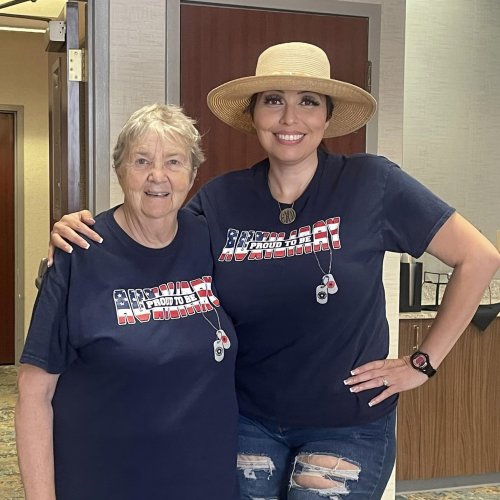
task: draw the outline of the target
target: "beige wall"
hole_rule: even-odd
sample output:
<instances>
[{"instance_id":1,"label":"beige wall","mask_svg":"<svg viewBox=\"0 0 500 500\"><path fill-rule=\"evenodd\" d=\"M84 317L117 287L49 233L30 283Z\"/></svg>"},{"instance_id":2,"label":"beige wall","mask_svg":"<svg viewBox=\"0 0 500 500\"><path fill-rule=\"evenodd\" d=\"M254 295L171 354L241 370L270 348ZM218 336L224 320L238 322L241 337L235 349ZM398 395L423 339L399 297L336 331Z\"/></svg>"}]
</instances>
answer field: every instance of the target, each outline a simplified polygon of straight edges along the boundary
<instances>
[{"instance_id":1,"label":"beige wall","mask_svg":"<svg viewBox=\"0 0 500 500\"><path fill-rule=\"evenodd\" d=\"M498 143L500 134L500 1L494 0L407 0L407 23L404 144L404 167L413 175L455 207L492 241L496 242L496 230L500 228L500 169L498 165ZM450 270L429 255L423 259L426 270L443 272Z\"/></svg>"},{"instance_id":2,"label":"beige wall","mask_svg":"<svg viewBox=\"0 0 500 500\"><path fill-rule=\"evenodd\" d=\"M24 255L15 257L24 261L25 319L25 330L27 329L36 293L34 282L40 260L47 252L49 224L48 125L48 96L47 57L42 34L11 32L0 32L0 105L9 105L24 106L24 164L19 167L24 169Z\"/></svg>"}]
</instances>

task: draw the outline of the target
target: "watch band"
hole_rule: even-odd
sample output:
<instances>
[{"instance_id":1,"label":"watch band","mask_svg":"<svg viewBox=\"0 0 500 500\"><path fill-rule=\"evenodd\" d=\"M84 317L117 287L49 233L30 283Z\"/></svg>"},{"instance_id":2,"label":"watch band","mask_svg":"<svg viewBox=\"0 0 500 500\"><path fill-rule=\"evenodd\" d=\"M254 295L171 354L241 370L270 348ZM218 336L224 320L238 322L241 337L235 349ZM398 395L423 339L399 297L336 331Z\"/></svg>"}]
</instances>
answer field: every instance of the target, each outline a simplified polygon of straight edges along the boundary
<instances>
[{"instance_id":1,"label":"watch band","mask_svg":"<svg viewBox=\"0 0 500 500\"><path fill-rule=\"evenodd\" d=\"M435 375L436 371L430 363L429 356L428 354L421 351L415 351L410 357L411 366L415 369L423 373L429 377L429 378Z\"/></svg>"}]
</instances>

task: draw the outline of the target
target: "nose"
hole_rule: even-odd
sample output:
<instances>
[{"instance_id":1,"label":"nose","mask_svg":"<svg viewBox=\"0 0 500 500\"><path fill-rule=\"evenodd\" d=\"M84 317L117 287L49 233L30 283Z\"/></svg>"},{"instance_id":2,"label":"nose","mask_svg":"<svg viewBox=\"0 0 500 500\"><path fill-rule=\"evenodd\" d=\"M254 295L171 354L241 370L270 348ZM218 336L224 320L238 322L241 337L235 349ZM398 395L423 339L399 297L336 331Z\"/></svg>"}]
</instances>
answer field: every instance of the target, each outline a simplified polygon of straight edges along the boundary
<instances>
[{"instance_id":1,"label":"nose","mask_svg":"<svg viewBox=\"0 0 500 500\"><path fill-rule=\"evenodd\" d=\"M149 180L153 182L163 182L167 177L168 169L164 167L163 162L154 160L151 165L149 173Z\"/></svg>"},{"instance_id":2,"label":"nose","mask_svg":"<svg viewBox=\"0 0 500 500\"><path fill-rule=\"evenodd\" d=\"M280 121L280 123L287 125L294 124L297 120L296 114L296 110L293 105L287 104L284 107L282 115Z\"/></svg>"}]
</instances>

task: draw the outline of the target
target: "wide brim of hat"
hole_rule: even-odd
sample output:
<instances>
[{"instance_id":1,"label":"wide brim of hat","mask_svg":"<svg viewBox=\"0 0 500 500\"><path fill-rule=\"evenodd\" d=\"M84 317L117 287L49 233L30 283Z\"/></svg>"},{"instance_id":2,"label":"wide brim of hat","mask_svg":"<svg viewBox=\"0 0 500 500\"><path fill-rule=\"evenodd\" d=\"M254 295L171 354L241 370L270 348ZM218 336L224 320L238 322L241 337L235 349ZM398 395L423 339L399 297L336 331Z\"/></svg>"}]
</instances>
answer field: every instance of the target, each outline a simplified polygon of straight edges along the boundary
<instances>
[{"instance_id":1,"label":"wide brim of hat","mask_svg":"<svg viewBox=\"0 0 500 500\"><path fill-rule=\"evenodd\" d=\"M294 90L309 91L330 96L334 104L334 111L324 135L325 138L342 136L358 130L368 122L375 112L377 104L373 96L358 86L338 80L308 77L296 75L267 75L245 77L227 82L211 90L207 97L207 102L210 109L219 119L234 128L246 133L255 134L250 114L244 112L253 94L269 90Z\"/></svg>"}]
</instances>

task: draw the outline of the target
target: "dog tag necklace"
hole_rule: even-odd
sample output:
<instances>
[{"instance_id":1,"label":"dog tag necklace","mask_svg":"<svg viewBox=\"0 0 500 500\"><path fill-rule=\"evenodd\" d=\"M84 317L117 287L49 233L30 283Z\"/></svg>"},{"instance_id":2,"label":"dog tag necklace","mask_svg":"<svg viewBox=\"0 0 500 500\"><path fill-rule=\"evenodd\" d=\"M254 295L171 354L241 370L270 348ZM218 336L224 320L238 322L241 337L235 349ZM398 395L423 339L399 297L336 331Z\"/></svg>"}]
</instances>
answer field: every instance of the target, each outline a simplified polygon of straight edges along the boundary
<instances>
[{"instance_id":1,"label":"dog tag necklace","mask_svg":"<svg viewBox=\"0 0 500 500\"><path fill-rule=\"evenodd\" d=\"M216 333L217 338L213 344L214 353L214 357L217 362L221 362L224 358L224 353L225 349L229 349L231 344L229 339L227 335L224 331L221 326L220 318L217 310L215 306L213 306L213 309L216 314L217 319L218 327L215 326L205 314L204 310L200 310L203 317L214 329Z\"/></svg>"},{"instance_id":2,"label":"dog tag necklace","mask_svg":"<svg viewBox=\"0 0 500 500\"><path fill-rule=\"evenodd\" d=\"M338 287L331 273L332 261L332 250L329 246L329 263L328 272L325 272L320 263L316 252L313 252L317 262L318 266L322 272L323 276L320 284L316 288L316 301L320 304L326 304L328 301L328 295L336 293L338 291Z\"/></svg>"}]
</instances>

